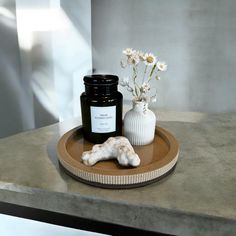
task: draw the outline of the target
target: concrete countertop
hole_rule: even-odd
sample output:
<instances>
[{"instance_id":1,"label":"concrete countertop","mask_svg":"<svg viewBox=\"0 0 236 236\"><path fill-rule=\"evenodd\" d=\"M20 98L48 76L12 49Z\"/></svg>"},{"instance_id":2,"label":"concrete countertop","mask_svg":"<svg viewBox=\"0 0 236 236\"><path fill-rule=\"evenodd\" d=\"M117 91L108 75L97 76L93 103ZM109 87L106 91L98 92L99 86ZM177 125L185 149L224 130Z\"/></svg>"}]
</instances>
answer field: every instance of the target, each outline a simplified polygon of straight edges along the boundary
<instances>
[{"instance_id":1,"label":"concrete countertop","mask_svg":"<svg viewBox=\"0 0 236 236\"><path fill-rule=\"evenodd\" d=\"M89 219L93 219L116 224L164 233L182 235L236 235L236 113L220 114L158 112L158 125L170 131L178 139L180 146L179 160L175 170L171 175L159 182L139 188L126 190L113 190L97 188L80 183L64 173L59 167L56 154L56 145L59 138L64 132L82 123L79 119L61 123L15 135L0 140L0 201L9 203L62 213Z\"/></svg>"}]
</instances>

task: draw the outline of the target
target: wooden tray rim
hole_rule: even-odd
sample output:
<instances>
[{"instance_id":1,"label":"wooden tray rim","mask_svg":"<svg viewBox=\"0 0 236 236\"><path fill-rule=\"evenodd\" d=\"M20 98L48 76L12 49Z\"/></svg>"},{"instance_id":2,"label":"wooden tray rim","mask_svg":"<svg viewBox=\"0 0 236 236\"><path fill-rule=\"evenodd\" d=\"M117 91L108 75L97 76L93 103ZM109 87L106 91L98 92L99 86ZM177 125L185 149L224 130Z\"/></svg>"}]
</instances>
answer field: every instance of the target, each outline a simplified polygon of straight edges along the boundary
<instances>
[{"instance_id":1,"label":"wooden tray rim","mask_svg":"<svg viewBox=\"0 0 236 236\"><path fill-rule=\"evenodd\" d=\"M175 165L177 161L179 152L179 145L177 141L174 136L164 129L160 127L156 127L156 135L160 136L167 144L170 149L166 156L162 160L151 163L148 165L131 169L108 170L104 169L101 173L101 169L92 168L81 163L72 158L68 152L66 147L68 139L77 132L81 132L82 127L80 126L69 131L62 136L59 141L57 146L57 150L58 158L62 166L73 175L78 176L82 174L78 172L84 172L80 178L87 180L89 174L96 175L97 177L102 179L105 176L118 177L122 178L126 178L133 175L138 177L143 174L148 173L152 176L152 172L159 170L160 174L154 174L154 177L159 177L172 169Z\"/></svg>"}]
</instances>

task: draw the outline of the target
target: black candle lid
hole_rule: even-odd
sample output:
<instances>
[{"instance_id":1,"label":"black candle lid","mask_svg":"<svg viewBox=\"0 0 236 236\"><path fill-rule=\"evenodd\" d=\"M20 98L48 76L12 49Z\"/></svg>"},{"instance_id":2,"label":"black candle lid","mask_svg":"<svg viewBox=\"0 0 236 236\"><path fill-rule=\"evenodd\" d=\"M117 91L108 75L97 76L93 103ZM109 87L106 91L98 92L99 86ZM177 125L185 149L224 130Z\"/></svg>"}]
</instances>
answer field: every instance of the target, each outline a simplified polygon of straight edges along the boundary
<instances>
[{"instance_id":1,"label":"black candle lid","mask_svg":"<svg viewBox=\"0 0 236 236\"><path fill-rule=\"evenodd\" d=\"M88 75L84 76L84 83L85 85L89 85L93 86L93 85L97 86L102 85L102 86L107 85L117 85L119 80L118 76L114 75L106 74L95 74L93 75Z\"/></svg>"}]
</instances>

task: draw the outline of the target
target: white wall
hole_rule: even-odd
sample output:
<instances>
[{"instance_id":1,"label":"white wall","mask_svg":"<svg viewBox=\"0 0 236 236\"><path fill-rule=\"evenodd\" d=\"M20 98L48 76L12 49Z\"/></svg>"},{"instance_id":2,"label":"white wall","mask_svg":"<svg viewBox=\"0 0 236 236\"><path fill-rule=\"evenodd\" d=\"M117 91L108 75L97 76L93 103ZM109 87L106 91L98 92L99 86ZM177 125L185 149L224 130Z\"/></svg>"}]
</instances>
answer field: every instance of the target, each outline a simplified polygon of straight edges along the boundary
<instances>
[{"instance_id":1,"label":"white wall","mask_svg":"<svg viewBox=\"0 0 236 236\"><path fill-rule=\"evenodd\" d=\"M22 0L17 0L17 27L19 38L19 42L21 49L21 59L24 63L23 67L24 77L29 77L36 100L52 117L61 121L80 114L80 109L79 96L83 88L82 77L84 74L91 73L92 64L91 45L91 4L90 0L83 1L83 0L68 1L60 0L44 0L40 1ZM37 127L46 125L38 120Z\"/></svg>"},{"instance_id":2,"label":"white wall","mask_svg":"<svg viewBox=\"0 0 236 236\"><path fill-rule=\"evenodd\" d=\"M220 112L236 111L236 107L235 103L236 97L235 93L236 87L235 71L236 59L235 53L236 49L236 0L230 0L221 1L213 0L202 0L198 1L190 0L167 0L163 1L159 0L99 0L101 1L92 0L92 30L93 52L93 67L96 68L96 72L105 72L117 74L123 76L124 74L119 65L122 50L127 47L131 47L147 51L152 51L159 58L166 61L169 66L168 72L162 75L162 80L152 84L158 88L158 100L155 106L168 110L176 110ZM126 99L131 99L126 92L125 94Z\"/></svg>"},{"instance_id":3,"label":"white wall","mask_svg":"<svg viewBox=\"0 0 236 236\"><path fill-rule=\"evenodd\" d=\"M25 0L0 0L0 138L20 132L25 130L44 126L63 120L80 115L80 107L79 96L84 89L83 82L83 75L91 73L92 67L91 36L91 0L76 0L72 1L60 0L43 0L39 1Z\"/></svg>"},{"instance_id":4,"label":"white wall","mask_svg":"<svg viewBox=\"0 0 236 236\"><path fill-rule=\"evenodd\" d=\"M40 1L24 0L7 0L0 0L0 138L20 132L29 129L47 125L57 121L59 118L64 119L78 115L80 110L78 97L83 88L83 84L81 75L91 70L91 4L90 0L75 0L69 3L63 0L44 0ZM33 235L37 236L66 235L68 236L79 235L89 236L98 234L23 219L0 214L0 236L12 236L16 235L29 236Z\"/></svg>"},{"instance_id":5,"label":"white wall","mask_svg":"<svg viewBox=\"0 0 236 236\"><path fill-rule=\"evenodd\" d=\"M15 0L0 0L0 138L9 135L16 133L28 128L31 128L32 123L31 116L31 112L28 108L27 103L27 95L26 89L23 85L20 74L21 74L21 70L19 49L17 35L16 23L15 8Z\"/></svg>"}]
</instances>

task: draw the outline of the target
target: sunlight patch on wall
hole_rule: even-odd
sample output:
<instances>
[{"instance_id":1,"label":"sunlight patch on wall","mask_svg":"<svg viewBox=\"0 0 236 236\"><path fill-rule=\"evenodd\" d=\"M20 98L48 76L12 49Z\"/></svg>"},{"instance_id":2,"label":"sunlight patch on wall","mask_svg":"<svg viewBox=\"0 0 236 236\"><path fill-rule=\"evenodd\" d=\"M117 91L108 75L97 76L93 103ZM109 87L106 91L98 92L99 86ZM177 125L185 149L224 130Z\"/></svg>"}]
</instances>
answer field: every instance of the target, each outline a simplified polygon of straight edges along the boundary
<instances>
[{"instance_id":1,"label":"sunlight patch on wall","mask_svg":"<svg viewBox=\"0 0 236 236\"><path fill-rule=\"evenodd\" d=\"M56 31L65 30L69 28L69 23L66 19L65 21L65 16L63 12L60 8L60 7L55 8L57 9L32 9L28 8L28 9L21 8L17 9L17 22L18 30L21 34L21 45L23 49L30 50L32 46L33 42L32 32L51 32Z\"/></svg>"},{"instance_id":2,"label":"sunlight patch on wall","mask_svg":"<svg viewBox=\"0 0 236 236\"><path fill-rule=\"evenodd\" d=\"M87 2L89 11L84 11L79 5L81 1L71 2L69 7L78 7L77 17L73 17L62 9L60 1L56 0L49 0L42 6L38 6L39 3L32 3L28 6L24 4L21 5L19 0L17 8L17 23L19 43L24 67L23 69L29 79L33 91L36 97L43 107L54 117L62 121L80 115L80 111L79 96L82 91L83 83L80 78L91 70L92 66L91 43L91 20L90 1ZM84 15L89 18L87 26L90 38L86 38L76 26L80 25L80 21ZM77 19L77 22L72 21L71 19Z\"/></svg>"},{"instance_id":3,"label":"sunlight patch on wall","mask_svg":"<svg viewBox=\"0 0 236 236\"><path fill-rule=\"evenodd\" d=\"M15 16L12 12L5 8L1 6L0 7L0 16L6 17L6 18L14 20L15 18Z\"/></svg>"}]
</instances>

